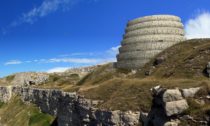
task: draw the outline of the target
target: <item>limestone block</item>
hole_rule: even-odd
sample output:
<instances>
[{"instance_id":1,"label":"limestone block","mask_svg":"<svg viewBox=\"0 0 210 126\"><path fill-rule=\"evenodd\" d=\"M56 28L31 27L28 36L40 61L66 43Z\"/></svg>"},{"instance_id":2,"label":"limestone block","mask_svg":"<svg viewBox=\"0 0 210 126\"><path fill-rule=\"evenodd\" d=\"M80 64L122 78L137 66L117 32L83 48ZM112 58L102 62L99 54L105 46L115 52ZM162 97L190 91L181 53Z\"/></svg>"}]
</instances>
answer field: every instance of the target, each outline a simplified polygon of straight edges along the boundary
<instances>
[{"instance_id":1,"label":"limestone block","mask_svg":"<svg viewBox=\"0 0 210 126\"><path fill-rule=\"evenodd\" d=\"M165 91L163 95L163 102L169 102L173 101L182 100L183 98L181 92L180 93L179 89L169 89Z\"/></svg>"},{"instance_id":2,"label":"limestone block","mask_svg":"<svg viewBox=\"0 0 210 126\"><path fill-rule=\"evenodd\" d=\"M192 97L190 98L194 97L194 96L200 89L200 87L195 88L183 89L181 90L184 97L187 98Z\"/></svg>"},{"instance_id":3,"label":"limestone block","mask_svg":"<svg viewBox=\"0 0 210 126\"><path fill-rule=\"evenodd\" d=\"M166 102L165 107L166 114L167 116L171 116L180 114L189 108L189 107L186 100L184 99L181 100L168 102Z\"/></svg>"},{"instance_id":4,"label":"limestone block","mask_svg":"<svg viewBox=\"0 0 210 126\"><path fill-rule=\"evenodd\" d=\"M169 121L164 124L164 126L179 126L180 122L179 120L171 120L173 121Z\"/></svg>"}]
</instances>

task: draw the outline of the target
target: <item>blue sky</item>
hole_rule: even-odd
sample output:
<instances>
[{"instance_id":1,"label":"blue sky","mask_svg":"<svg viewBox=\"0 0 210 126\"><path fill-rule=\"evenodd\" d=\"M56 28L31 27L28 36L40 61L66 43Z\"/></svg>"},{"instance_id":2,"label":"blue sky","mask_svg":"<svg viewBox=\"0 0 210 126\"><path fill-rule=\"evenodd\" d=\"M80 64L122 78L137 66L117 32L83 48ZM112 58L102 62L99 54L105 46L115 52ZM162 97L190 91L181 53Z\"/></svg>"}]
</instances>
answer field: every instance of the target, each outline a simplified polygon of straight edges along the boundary
<instances>
[{"instance_id":1,"label":"blue sky","mask_svg":"<svg viewBox=\"0 0 210 126\"><path fill-rule=\"evenodd\" d=\"M47 71L62 70L70 67L85 66L102 63L115 60L115 56L117 52L117 48L120 44L126 23L133 18L155 14L173 14L181 17L183 22L186 26L187 34L193 36L200 30L199 38L205 33L205 37L209 37L210 21L210 6L210 0L202 0L202 2L197 0L126 0L4 0L0 1L0 57L0 76L5 76L12 73L24 71Z\"/></svg>"}]
</instances>

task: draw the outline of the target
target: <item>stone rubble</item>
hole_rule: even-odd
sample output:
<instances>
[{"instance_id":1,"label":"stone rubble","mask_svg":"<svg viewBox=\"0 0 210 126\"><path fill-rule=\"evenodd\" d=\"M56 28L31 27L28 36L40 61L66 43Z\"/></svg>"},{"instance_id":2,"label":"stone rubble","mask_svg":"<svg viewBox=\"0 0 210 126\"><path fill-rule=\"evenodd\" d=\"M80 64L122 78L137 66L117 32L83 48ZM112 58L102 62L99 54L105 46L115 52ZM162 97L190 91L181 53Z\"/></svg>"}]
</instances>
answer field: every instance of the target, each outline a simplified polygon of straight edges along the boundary
<instances>
[{"instance_id":1,"label":"stone rubble","mask_svg":"<svg viewBox=\"0 0 210 126\"><path fill-rule=\"evenodd\" d=\"M147 117L147 114L141 113L140 116L144 126L179 126L177 125L181 122L178 119L174 120L174 117L179 117L177 116L183 113L183 112L189 108L187 101L184 98L181 91L177 88L173 89L167 89L161 87L161 86L157 86L153 88L152 87L151 91L153 95L153 104L151 109Z\"/></svg>"}]
</instances>

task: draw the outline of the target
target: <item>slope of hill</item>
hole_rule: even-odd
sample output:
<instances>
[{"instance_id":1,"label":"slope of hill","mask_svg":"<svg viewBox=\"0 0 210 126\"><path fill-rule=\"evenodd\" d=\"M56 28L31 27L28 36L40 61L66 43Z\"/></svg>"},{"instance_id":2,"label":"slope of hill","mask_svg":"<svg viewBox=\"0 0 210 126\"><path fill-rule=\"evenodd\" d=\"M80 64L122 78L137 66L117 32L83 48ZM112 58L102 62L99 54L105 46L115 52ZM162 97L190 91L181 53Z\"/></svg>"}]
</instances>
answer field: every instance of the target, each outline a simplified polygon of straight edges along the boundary
<instances>
[{"instance_id":1,"label":"slope of hill","mask_svg":"<svg viewBox=\"0 0 210 126\"><path fill-rule=\"evenodd\" d=\"M88 98L92 99L103 100L104 102L97 107L109 109L118 109L125 110L129 109L134 110L140 110L138 109L148 110L150 109L151 101L151 97L149 89L157 85L160 85L171 88L176 87L186 88L199 86L201 85L210 86L210 81L205 70L207 65L210 60L210 39L198 39L196 40L189 40L169 48L160 54L149 63L145 65L145 67L137 71L132 71L115 69L112 64L108 64L100 67L96 69L81 80L77 84L66 90L72 91L73 90L78 91L82 95ZM156 61L160 56L163 60L159 64L155 64Z\"/></svg>"}]
</instances>

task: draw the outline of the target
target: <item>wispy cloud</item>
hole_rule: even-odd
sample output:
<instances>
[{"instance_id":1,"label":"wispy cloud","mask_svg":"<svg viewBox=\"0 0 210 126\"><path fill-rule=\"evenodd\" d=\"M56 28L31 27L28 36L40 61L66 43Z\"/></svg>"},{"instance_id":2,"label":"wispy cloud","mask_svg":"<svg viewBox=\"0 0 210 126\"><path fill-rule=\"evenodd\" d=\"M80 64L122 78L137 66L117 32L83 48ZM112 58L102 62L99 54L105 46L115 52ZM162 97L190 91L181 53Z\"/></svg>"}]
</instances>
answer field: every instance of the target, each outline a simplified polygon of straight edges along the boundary
<instances>
[{"instance_id":1,"label":"wispy cloud","mask_svg":"<svg viewBox=\"0 0 210 126\"><path fill-rule=\"evenodd\" d=\"M61 63L59 62L67 63L71 63L86 64L97 63L101 60L100 59L90 58L52 58L54 59L50 59L44 62L47 63Z\"/></svg>"},{"instance_id":2,"label":"wispy cloud","mask_svg":"<svg viewBox=\"0 0 210 126\"><path fill-rule=\"evenodd\" d=\"M15 26L19 25L23 23L28 23L32 24L40 18L42 18L58 10L66 10L73 4L79 0L44 0L40 6L32 8L31 10L27 12L22 14L22 15L19 19L14 21L14 22L10 25Z\"/></svg>"},{"instance_id":3,"label":"wispy cloud","mask_svg":"<svg viewBox=\"0 0 210 126\"><path fill-rule=\"evenodd\" d=\"M50 14L60 10L63 11L69 10L72 6L73 5L82 0L43 0L43 2L38 6L33 8L27 12L22 13L18 18L13 21L7 26L4 28L2 28L2 33L5 34L13 28L21 25L26 23L31 24L32 24L41 18L43 18Z\"/></svg>"},{"instance_id":4,"label":"wispy cloud","mask_svg":"<svg viewBox=\"0 0 210 126\"><path fill-rule=\"evenodd\" d=\"M13 65L22 64L23 62L19 60L13 60L9 61L3 64L7 66L8 65Z\"/></svg>"},{"instance_id":5,"label":"wispy cloud","mask_svg":"<svg viewBox=\"0 0 210 126\"><path fill-rule=\"evenodd\" d=\"M64 72L72 67L56 67L48 70L47 69L47 73L55 73L56 72L57 73Z\"/></svg>"},{"instance_id":6,"label":"wispy cloud","mask_svg":"<svg viewBox=\"0 0 210 126\"><path fill-rule=\"evenodd\" d=\"M119 47L121 46L116 46L114 47L113 47L106 51L106 53L107 53L113 56L117 56L115 55L119 53Z\"/></svg>"},{"instance_id":7,"label":"wispy cloud","mask_svg":"<svg viewBox=\"0 0 210 126\"><path fill-rule=\"evenodd\" d=\"M115 62L116 60L116 55L118 52L118 50L119 46L115 46L117 47L113 47L105 51L96 53L71 53L74 54L78 54L76 55L66 54L61 57L52 58L48 59L38 59L22 61L20 60L10 60L3 64L8 65L16 65L20 64L35 63L43 64L54 63L65 63L74 64L78 64L82 65L83 64L87 65L92 65L101 64L109 62ZM78 58L78 56L83 56L82 58ZM90 54L92 55L87 57L86 56Z\"/></svg>"},{"instance_id":8,"label":"wispy cloud","mask_svg":"<svg viewBox=\"0 0 210 126\"><path fill-rule=\"evenodd\" d=\"M195 16L195 18L190 19L186 22L185 26L186 36L188 39L197 38L210 38L210 12L203 12Z\"/></svg>"}]
</instances>

